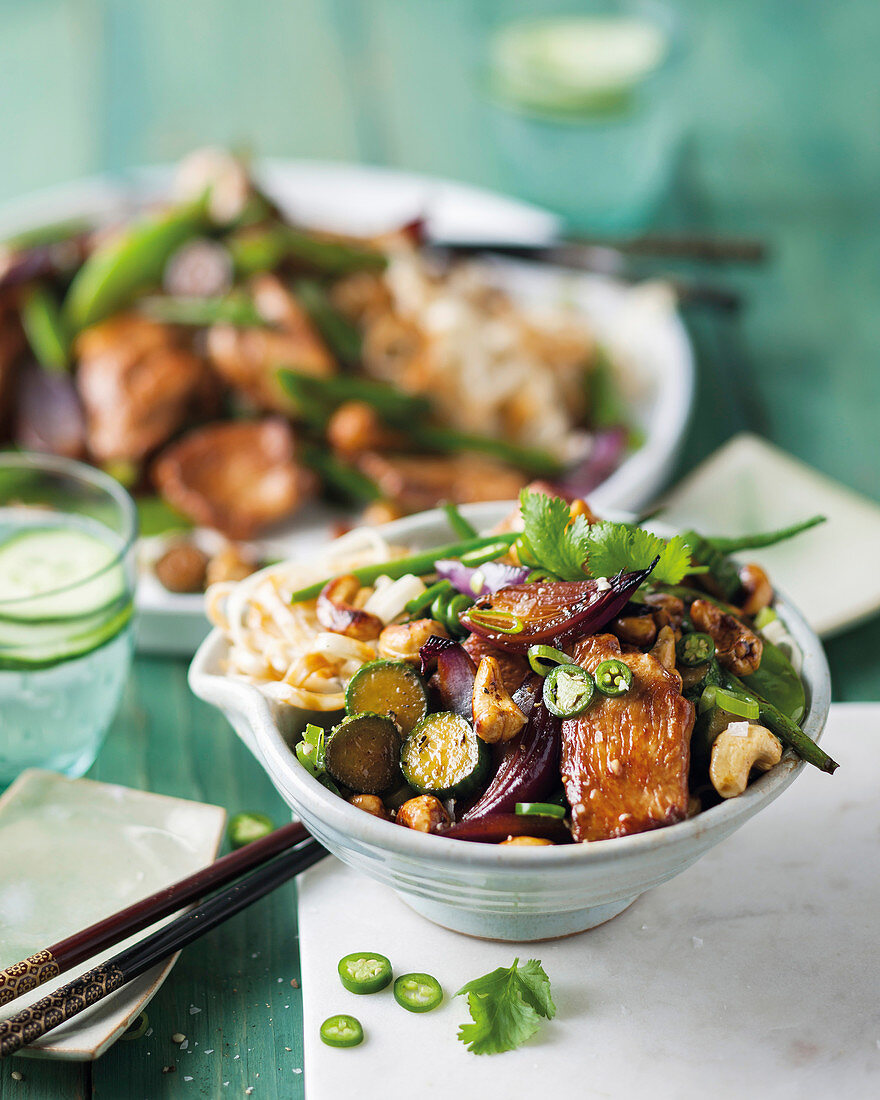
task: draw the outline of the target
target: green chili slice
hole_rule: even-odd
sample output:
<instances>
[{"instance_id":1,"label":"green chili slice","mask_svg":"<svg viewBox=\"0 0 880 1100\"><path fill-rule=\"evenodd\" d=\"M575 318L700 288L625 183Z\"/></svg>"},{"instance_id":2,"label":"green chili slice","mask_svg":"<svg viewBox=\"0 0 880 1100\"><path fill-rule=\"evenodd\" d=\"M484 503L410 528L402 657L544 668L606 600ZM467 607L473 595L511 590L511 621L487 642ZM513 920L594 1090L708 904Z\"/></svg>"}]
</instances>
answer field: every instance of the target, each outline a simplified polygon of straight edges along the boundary
<instances>
[{"instance_id":1,"label":"green chili slice","mask_svg":"<svg viewBox=\"0 0 880 1100\"><path fill-rule=\"evenodd\" d=\"M443 999L443 993L442 988L436 978L426 973L415 972L402 975L395 980L393 990L395 999L400 1006L412 1012L428 1012L439 1006Z\"/></svg>"},{"instance_id":2,"label":"green chili slice","mask_svg":"<svg viewBox=\"0 0 880 1100\"><path fill-rule=\"evenodd\" d=\"M529 816L539 816L550 817L560 819L564 818L566 814L566 808L562 805L554 803L540 802L518 802L515 806L515 813L518 815Z\"/></svg>"},{"instance_id":3,"label":"green chili slice","mask_svg":"<svg viewBox=\"0 0 880 1100\"><path fill-rule=\"evenodd\" d=\"M617 697L626 694L630 689L633 678L632 671L626 663L617 659L610 659L600 663L595 672L595 678L596 686L601 693L610 697Z\"/></svg>"},{"instance_id":4,"label":"green chili slice","mask_svg":"<svg viewBox=\"0 0 880 1100\"><path fill-rule=\"evenodd\" d=\"M464 636L468 631L460 624L460 615L471 607L474 601L465 595L459 592L449 583L449 587L445 589L437 595L431 605L431 618L443 624L452 635Z\"/></svg>"},{"instance_id":5,"label":"green chili slice","mask_svg":"<svg viewBox=\"0 0 880 1100\"><path fill-rule=\"evenodd\" d=\"M715 654L715 644L710 635L700 632L696 632L683 635L676 645L676 654L678 662L685 667L692 668L703 664L710 660Z\"/></svg>"},{"instance_id":6,"label":"green chili slice","mask_svg":"<svg viewBox=\"0 0 880 1100\"><path fill-rule=\"evenodd\" d=\"M350 1015L338 1014L328 1018L320 1025L320 1038L326 1045L341 1048L357 1046L363 1041L364 1035L362 1026L356 1018Z\"/></svg>"},{"instance_id":7,"label":"green chili slice","mask_svg":"<svg viewBox=\"0 0 880 1100\"><path fill-rule=\"evenodd\" d=\"M570 663L557 665L545 678L543 688L543 700L549 711L554 715L561 718L569 718L576 717L584 712L592 700L596 684L591 674L580 666Z\"/></svg>"},{"instance_id":8,"label":"green chili slice","mask_svg":"<svg viewBox=\"0 0 880 1100\"><path fill-rule=\"evenodd\" d=\"M478 608L471 611L470 616L471 622L497 633L512 634L521 633L524 629L525 625L522 619L508 612L488 608L484 609Z\"/></svg>"},{"instance_id":9,"label":"green chili slice","mask_svg":"<svg viewBox=\"0 0 880 1100\"><path fill-rule=\"evenodd\" d=\"M384 989L392 980L392 967L388 957L374 952L357 952L345 956L338 962L338 973L342 984L347 991L360 995L374 993Z\"/></svg>"},{"instance_id":10,"label":"green chili slice","mask_svg":"<svg viewBox=\"0 0 880 1100\"><path fill-rule=\"evenodd\" d=\"M550 646L541 644L529 647L527 654L530 667L538 675L546 677L556 665L572 663L570 657L561 651Z\"/></svg>"},{"instance_id":11,"label":"green chili slice","mask_svg":"<svg viewBox=\"0 0 880 1100\"><path fill-rule=\"evenodd\" d=\"M228 832L230 843L233 848L240 848L271 833L275 827L273 822L266 814L246 812L234 815L229 821Z\"/></svg>"}]
</instances>

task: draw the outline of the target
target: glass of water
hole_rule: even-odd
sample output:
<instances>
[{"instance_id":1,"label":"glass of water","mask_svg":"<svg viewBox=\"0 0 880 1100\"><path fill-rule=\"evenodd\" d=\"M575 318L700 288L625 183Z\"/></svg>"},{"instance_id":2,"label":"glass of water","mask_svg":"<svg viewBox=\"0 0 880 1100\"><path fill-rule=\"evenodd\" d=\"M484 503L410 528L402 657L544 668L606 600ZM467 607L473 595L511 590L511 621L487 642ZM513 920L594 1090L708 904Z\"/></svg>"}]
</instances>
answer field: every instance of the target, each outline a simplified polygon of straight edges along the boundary
<instances>
[{"instance_id":1,"label":"glass of water","mask_svg":"<svg viewBox=\"0 0 880 1100\"><path fill-rule=\"evenodd\" d=\"M0 787L5 786L27 767L45 767L74 777L83 774L93 763L119 702L131 663L136 513L133 501L117 482L101 472L76 462L42 455L0 454Z\"/></svg>"}]
</instances>

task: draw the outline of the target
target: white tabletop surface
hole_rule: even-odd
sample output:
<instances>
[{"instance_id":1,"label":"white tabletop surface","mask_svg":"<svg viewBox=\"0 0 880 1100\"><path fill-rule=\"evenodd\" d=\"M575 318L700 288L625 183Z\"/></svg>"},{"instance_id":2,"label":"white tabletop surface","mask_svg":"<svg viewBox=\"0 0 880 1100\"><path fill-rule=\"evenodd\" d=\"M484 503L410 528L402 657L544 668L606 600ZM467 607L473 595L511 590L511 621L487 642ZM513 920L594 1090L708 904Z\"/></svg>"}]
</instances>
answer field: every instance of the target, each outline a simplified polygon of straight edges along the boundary
<instances>
[{"instance_id":1,"label":"white tabletop surface","mask_svg":"<svg viewBox=\"0 0 880 1100\"><path fill-rule=\"evenodd\" d=\"M416 915L390 890L332 861L311 870L300 883L299 910L305 1038L306 1100L448 1097L512 1100L515 1096L671 1100L759 1097L763 1100L839 1100L880 1095L880 705L834 705L824 743L842 766L833 778L808 768L782 797L685 873L640 898L628 911L602 927L562 940L520 945L475 940L437 927ZM559 1015L517 1052L475 1057L456 1038L457 1026L469 1019L464 999L451 996L467 981L514 959L540 958L550 978ZM439 978L448 996L439 1010L421 1015L408 1013L395 1004L391 990L360 998L342 989L335 970L339 957L355 950L379 950L391 959L396 973L424 969ZM321 1020L340 1011L360 1018L366 1039L358 1049L326 1048L317 1037Z\"/></svg>"}]
</instances>

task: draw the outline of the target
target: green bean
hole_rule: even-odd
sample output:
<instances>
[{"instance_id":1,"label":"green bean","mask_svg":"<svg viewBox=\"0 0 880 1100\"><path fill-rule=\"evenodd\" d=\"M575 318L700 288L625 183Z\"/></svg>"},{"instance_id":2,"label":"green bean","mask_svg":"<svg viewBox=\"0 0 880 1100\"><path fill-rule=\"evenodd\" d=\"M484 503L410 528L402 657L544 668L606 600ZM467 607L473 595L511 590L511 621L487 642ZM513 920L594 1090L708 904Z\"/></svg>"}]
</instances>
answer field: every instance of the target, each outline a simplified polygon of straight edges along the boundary
<instances>
[{"instance_id":1,"label":"green bean","mask_svg":"<svg viewBox=\"0 0 880 1100\"><path fill-rule=\"evenodd\" d=\"M25 294L21 303L20 318L31 349L41 366L54 373L63 373L68 369L70 361L70 335L61 313L57 298L47 286L38 283L31 287Z\"/></svg>"},{"instance_id":2,"label":"green bean","mask_svg":"<svg viewBox=\"0 0 880 1100\"><path fill-rule=\"evenodd\" d=\"M164 323L198 327L220 324L227 324L239 327L267 326L267 322L258 311L252 299L243 294L234 292L222 297L191 297L187 296L149 297L141 299L138 303L139 311L156 320Z\"/></svg>"},{"instance_id":3,"label":"green bean","mask_svg":"<svg viewBox=\"0 0 880 1100\"><path fill-rule=\"evenodd\" d=\"M414 425L410 423L401 427L408 428L415 440L426 449L447 452L473 451L489 455L537 477L557 478L564 470L563 463L547 451L515 444L506 440L459 431L455 429L437 425L423 424Z\"/></svg>"},{"instance_id":4,"label":"green bean","mask_svg":"<svg viewBox=\"0 0 880 1100\"><path fill-rule=\"evenodd\" d=\"M64 302L64 316L71 330L75 332L100 321L129 304L139 292L159 283L167 260L184 243L208 226L205 200L197 202L177 207L159 214L145 217L92 253L73 279Z\"/></svg>"},{"instance_id":5,"label":"green bean","mask_svg":"<svg viewBox=\"0 0 880 1100\"><path fill-rule=\"evenodd\" d=\"M363 585L373 584L380 575L396 579L410 573L420 576L433 572L436 561L442 558L459 557L468 552L494 545L502 545L502 551L510 546L519 536L518 532L505 535L491 535L440 546L405 557L384 562L355 568L350 571ZM336 577L329 577L295 591L291 597L291 603L299 603L316 598L327 583Z\"/></svg>"},{"instance_id":6,"label":"green bean","mask_svg":"<svg viewBox=\"0 0 880 1100\"><path fill-rule=\"evenodd\" d=\"M827 754L790 718L759 694L746 688L745 684L732 673L722 670L723 687L730 691L758 704L760 721L774 733L784 743L792 748L802 759L823 771L832 774L839 765Z\"/></svg>"},{"instance_id":7,"label":"green bean","mask_svg":"<svg viewBox=\"0 0 880 1100\"><path fill-rule=\"evenodd\" d=\"M706 540L716 549L726 554L736 553L742 551L769 547L793 537L811 528L826 522L826 516L816 515L808 519L777 530L736 537L710 537Z\"/></svg>"},{"instance_id":8,"label":"green bean","mask_svg":"<svg viewBox=\"0 0 880 1100\"><path fill-rule=\"evenodd\" d=\"M298 279L293 286L294 293L316 327L334 356L347 367L357 366L362 356L362 339L359 330L333 306L323 286L315 279Z\"/></svg>"},{"instance_id":9,"label":"green bean","mask_svg":"<svg viewBox=\"0 0 880 1100\"><path fill-rule=\"evenodd\" d=\"M339 376L319 378L286 366L279 369L278 376L282 386L294 396L308 392L317 401L323 402L330 412L342 402L359 401L370 405L385 419L392 423L416 421L429 413L431 404L424 398L407 395L384 383L365 378L349 376Z\"/></svg>"},{"instance_id":10,"label":"green bean","mask_svg":"<svg viewBox=\"0 0 880 1100\"><path fill-rule=\"evenodd\" d=\"M320 274L339 276L360 271L382 271L387 265L387 257L377 250L354 243L325 239L307 231L281 224L266 228L251 229L231 234L227 241L237 272L245 276L277 268L283 261L291 261Z\"/></svg>"},{"instance_id":11,"label":"green bean","mask_svg":"<svg viewBox=\"0 0 880 1100\"><path fill-rule=\"evenodd\" d=\"M381 494L375 483L356 468L344 462L332 453L318 446L311 445L304 448L303 455L305 463L318 474L327 486L345 499L357 503L369 503L380 498Z\"/></svg>"},{"instance_id":12,"label":"green bean","mask_svg":"<svg viewBox=\"0 0 880 1100\"><path fill-rule=\"evenodd\" d=\"M454 533L461 538L471 538L477 536L477 531L465 518L461 513L458 507L453 502L443 502L441 506L447 517L450 526Z\"/></svg>"}]
</instances>

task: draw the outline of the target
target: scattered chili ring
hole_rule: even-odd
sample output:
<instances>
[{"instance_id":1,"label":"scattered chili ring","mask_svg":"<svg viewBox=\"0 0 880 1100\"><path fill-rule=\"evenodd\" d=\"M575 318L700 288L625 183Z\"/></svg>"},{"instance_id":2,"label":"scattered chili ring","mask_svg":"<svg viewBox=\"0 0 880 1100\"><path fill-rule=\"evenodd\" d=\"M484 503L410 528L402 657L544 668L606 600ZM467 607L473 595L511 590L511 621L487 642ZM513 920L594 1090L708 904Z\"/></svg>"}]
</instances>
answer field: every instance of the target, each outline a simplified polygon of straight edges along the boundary
<instances>
[{"instance_id":1,"label":"scattered chili ring","mask_svg":"<svg viewBox=\"0 0 880 1100\"><path fill-rule=\"evenodd\" d=\"M402 975L395 980L393 992L395 999L400 1006L412 1012L425 1012L430 1011L439 1006L443 998L442 988L437 980L433 976L426 973L416 972Z\"/></svg>"},{"instance_id":2,"label":"scattered chili ring","mask_svg":"<svg viewBox=\"0 0 880 1100\"><path fill-rule=\"evenodd\" d=\"M275 827L271 819L266 814L246 812L234 815L229 821L228 832L230 843L234 849L240 848L271 833Z\"/></svg>"},{"instance_id":3,"label":"scattered chili ring","mask_svg":"<svg viewBox=\"0 0 880 1100\"><path fill-rule=\"evenodd\" d=\"M595 678L596 686L601 693L610 697L617 697L626 694L630 689L633 678L632 671L626 663L617 659L610 659L600 663L595 672Z\"/></svg>"},{"instance_id":4,"label":"scattered chili ring","mask_svg":"<svg viewBox=\"0 0 880 1100\"><path fill-rule=\"evenodd\" d=\"M592 700L596 684L589 672L578 665L569 663L557 665L545 678L543 689L543 701L548 710L557 717L564 718L577 717L585 711Z\"/></svg>"},{"instance_id":5,"label":"scattered chili ring","mask_svg":"<svg viewBox=\"0 0 880 1100\"><path fill-rule=\"evenodd\" d=\"M374 952L356 952L343 957L338 964L338 973L342 984L347 991L357 994L370 994L383 990L392 980L392 967L388 957Z\"/></svg>"},{"instance_id":6,"label":"scattered chili ring","mask_svg":"<svg viewBox=\"0 0 880 1100\"><path fill-rule=\"evenodd\" d=\"M362 1026L356 1018L342 1013L328 1018L320 1025L320 1038L327 1045L335 1047L352 1047L358 1045L363 1041L364 1035Z\"/></svg>"}]
</instances>

